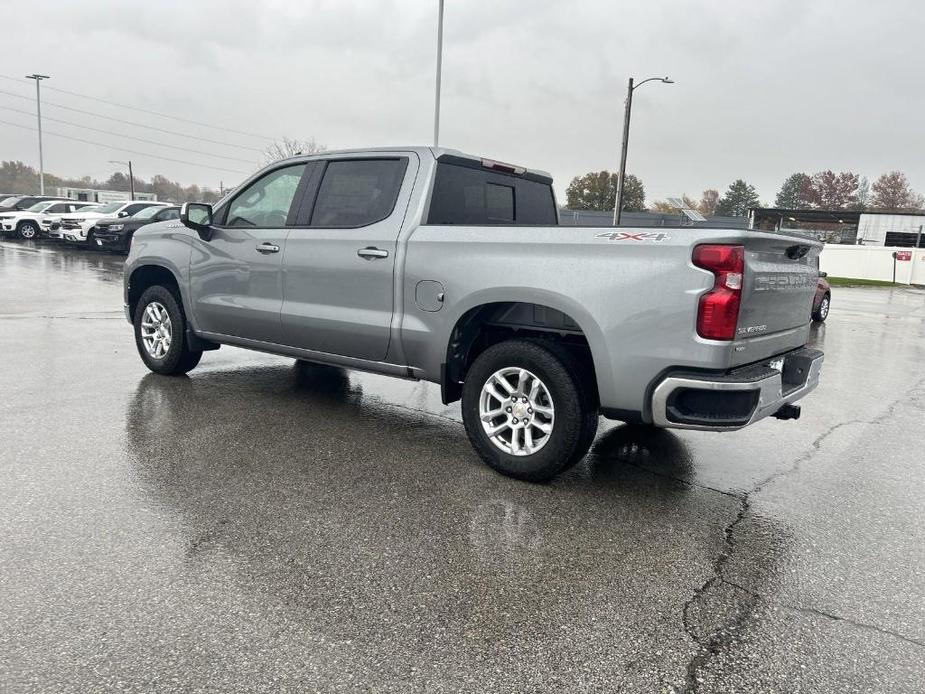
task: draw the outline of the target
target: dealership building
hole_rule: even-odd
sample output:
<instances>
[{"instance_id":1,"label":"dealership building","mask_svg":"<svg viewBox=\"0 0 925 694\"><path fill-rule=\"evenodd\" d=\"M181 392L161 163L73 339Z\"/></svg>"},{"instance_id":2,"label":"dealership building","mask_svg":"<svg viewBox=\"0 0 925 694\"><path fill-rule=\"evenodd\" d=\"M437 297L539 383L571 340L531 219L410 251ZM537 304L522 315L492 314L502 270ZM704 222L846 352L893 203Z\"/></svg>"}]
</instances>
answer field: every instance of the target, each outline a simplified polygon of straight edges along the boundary
<instances>
[{"instance_id":1,"label":"dealership building","mask_svg":"<svg viewBox=\"0 0 925 694\"><path fill-rule=\"evenodd\" d=\"M772 230L791 230L809 233L826 242L853 245L905 247L925 247L925 212L895 212L828 210L796 210L777 208L751 208L748 218L748 228Z\"/></svg>"}]
</instances>

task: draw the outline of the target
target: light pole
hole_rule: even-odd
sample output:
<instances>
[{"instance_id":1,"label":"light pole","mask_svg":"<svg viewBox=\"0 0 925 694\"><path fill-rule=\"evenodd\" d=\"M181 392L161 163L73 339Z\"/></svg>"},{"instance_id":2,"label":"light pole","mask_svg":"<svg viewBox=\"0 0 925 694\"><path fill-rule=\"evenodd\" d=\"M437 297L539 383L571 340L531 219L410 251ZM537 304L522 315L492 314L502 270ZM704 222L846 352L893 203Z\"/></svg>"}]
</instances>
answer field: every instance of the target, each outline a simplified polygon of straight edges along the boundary
<instances>
[{"instance_id":1,"label":"light pole","mask_svg":"<svg viewBox=\"0 0 925 694\"><path fill-rule=\"evenodd\" d=\"M109 160L109 163L111 163L123 165L127 165L129 173L130 191L130 198L133 202L135 200L134 181L133 175L132 164L131 160L125 161L113 160Z\"/></svg>"},{"instance_id":2,"label":"light pole","mask_svg":"<svg viewBox=\"0 0 925 694\"><path fill-rule=\"evenodd\" d=\"M42 136L41 106L40 97L40 82L45 79L49 79L49 76L36 73L26 76L26 78L35 80L36 86L37 111L38 131L39 157L40 191L40 195L44 195L45 192L44 181L43 151Z\"/></svg>"},{"instance_id":3,"label":"light pole","mask_svg":"<svg viewBox=\"0 0 925 694\"><path fill-rule=\"evenodd\" d=\"M439 0L437 39L436 75L435 94L434 133L434 147L438 147L439 137L440 104L441 92L442 58L443 38L444 0Z\"/></svg>"},{"instance_id":4,"label":"light pole","mask_svg":"<svg viewBox=\"0 0 925 694\"><path fill-rule=\"evenodd\" d=\"M624 186L629 133L633 91L649 81L659 81L666 84L674 84L673 80L666 77L650 77L634 85L634 78L629 78L627 95L625 105L625 113L620 165L617 185L618 185L615 203L613 223L615 227L620 224L622 212L622 206L624 195Z\"/></svg>"}]
</instances>

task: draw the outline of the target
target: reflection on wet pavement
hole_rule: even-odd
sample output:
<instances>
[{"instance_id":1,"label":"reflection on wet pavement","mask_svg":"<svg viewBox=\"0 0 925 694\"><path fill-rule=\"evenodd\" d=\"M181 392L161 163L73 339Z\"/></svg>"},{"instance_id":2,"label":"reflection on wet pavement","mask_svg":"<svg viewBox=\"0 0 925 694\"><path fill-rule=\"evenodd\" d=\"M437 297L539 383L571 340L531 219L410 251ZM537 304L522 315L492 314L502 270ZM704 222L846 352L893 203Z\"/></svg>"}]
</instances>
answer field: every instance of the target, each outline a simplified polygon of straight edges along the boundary
<instances>
[{"instance_id":1,"label":"reflection on wet pavement","mask_svg":"<svg viewBox=\"0 0 925 694\"><path fill-rule=\"evenodd\" d=\"M923 292L837 289L829 323L813 330L827 354L822 387L808 398L799 422L766 421L742 432L718 435L606 423L586 460L549 485L529 485L497 476L478 462L464 435L457 406L444 407L435 386L343 371L229 348L208 354L188 378L163 378L144 371L121 313L121 258L0 242L0 406L6 422L0 471L0 679L9 691L277 691L674 691L916 691L925 674L922 465L913 431L923 416L923 390L914 367L923 359Z\"/></svg>"}]
</instances>

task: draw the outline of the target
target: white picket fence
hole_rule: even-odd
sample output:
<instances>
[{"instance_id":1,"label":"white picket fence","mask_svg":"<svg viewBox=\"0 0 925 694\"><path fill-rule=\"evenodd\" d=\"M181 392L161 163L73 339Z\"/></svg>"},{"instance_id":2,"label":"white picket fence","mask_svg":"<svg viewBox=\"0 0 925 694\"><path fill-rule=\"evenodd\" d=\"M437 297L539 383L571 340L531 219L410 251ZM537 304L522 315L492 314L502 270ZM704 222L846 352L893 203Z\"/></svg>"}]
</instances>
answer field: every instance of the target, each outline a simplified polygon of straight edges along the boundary
<instances>
[{"instance_id":1,"label":"white picket fence","mask_svg":"<svg viewBox=\"0 0 925 694\"><path fill-rule=\"evenodd\" d=\"M894 260L892 254L896 252L911 252L912 259L908 261L896 261L896 282L906 284L925 285L925 249L827 244L820 255L820 269L835 277L889 281L893 281Z\"/></svg>"}]
</instances>

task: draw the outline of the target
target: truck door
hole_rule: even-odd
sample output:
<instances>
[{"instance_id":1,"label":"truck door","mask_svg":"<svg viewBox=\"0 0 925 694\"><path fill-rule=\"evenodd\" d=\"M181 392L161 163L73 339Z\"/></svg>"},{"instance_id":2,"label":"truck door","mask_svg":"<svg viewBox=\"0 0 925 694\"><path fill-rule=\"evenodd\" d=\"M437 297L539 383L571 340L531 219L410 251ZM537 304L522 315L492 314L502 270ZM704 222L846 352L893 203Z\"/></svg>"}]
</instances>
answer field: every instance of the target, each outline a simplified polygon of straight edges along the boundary
<instances>
[{"instance_id":1,"label":"truck door","mask_svg":"<svg viewBox=\"0 0 925 694\"><path fill-rule=\"evenodd\" d=\"M211 240L205 241L194 235L190 264L190 294L197 327L201 331L277 344L281 342L280 312L282 307L282 259L297 196L308 165L302 163L273 169L245 187L217 212Z\"/></svg>"},{"instance_id":2,"label":"truck door","mask_svg":"<svg viewBox=\"0 0 925 694\"><path fill-rule=\"evenodd\" d=\"M313 180L306 186L297 221L290 231L283 259L283 293L282 326L284 344L316 351L377 361L384 360L388 354L393 307L393 277L398 239L418 165L417 155L406 153L368 155L327 159L313 174Z\"/></svg>"}]
</instances>

